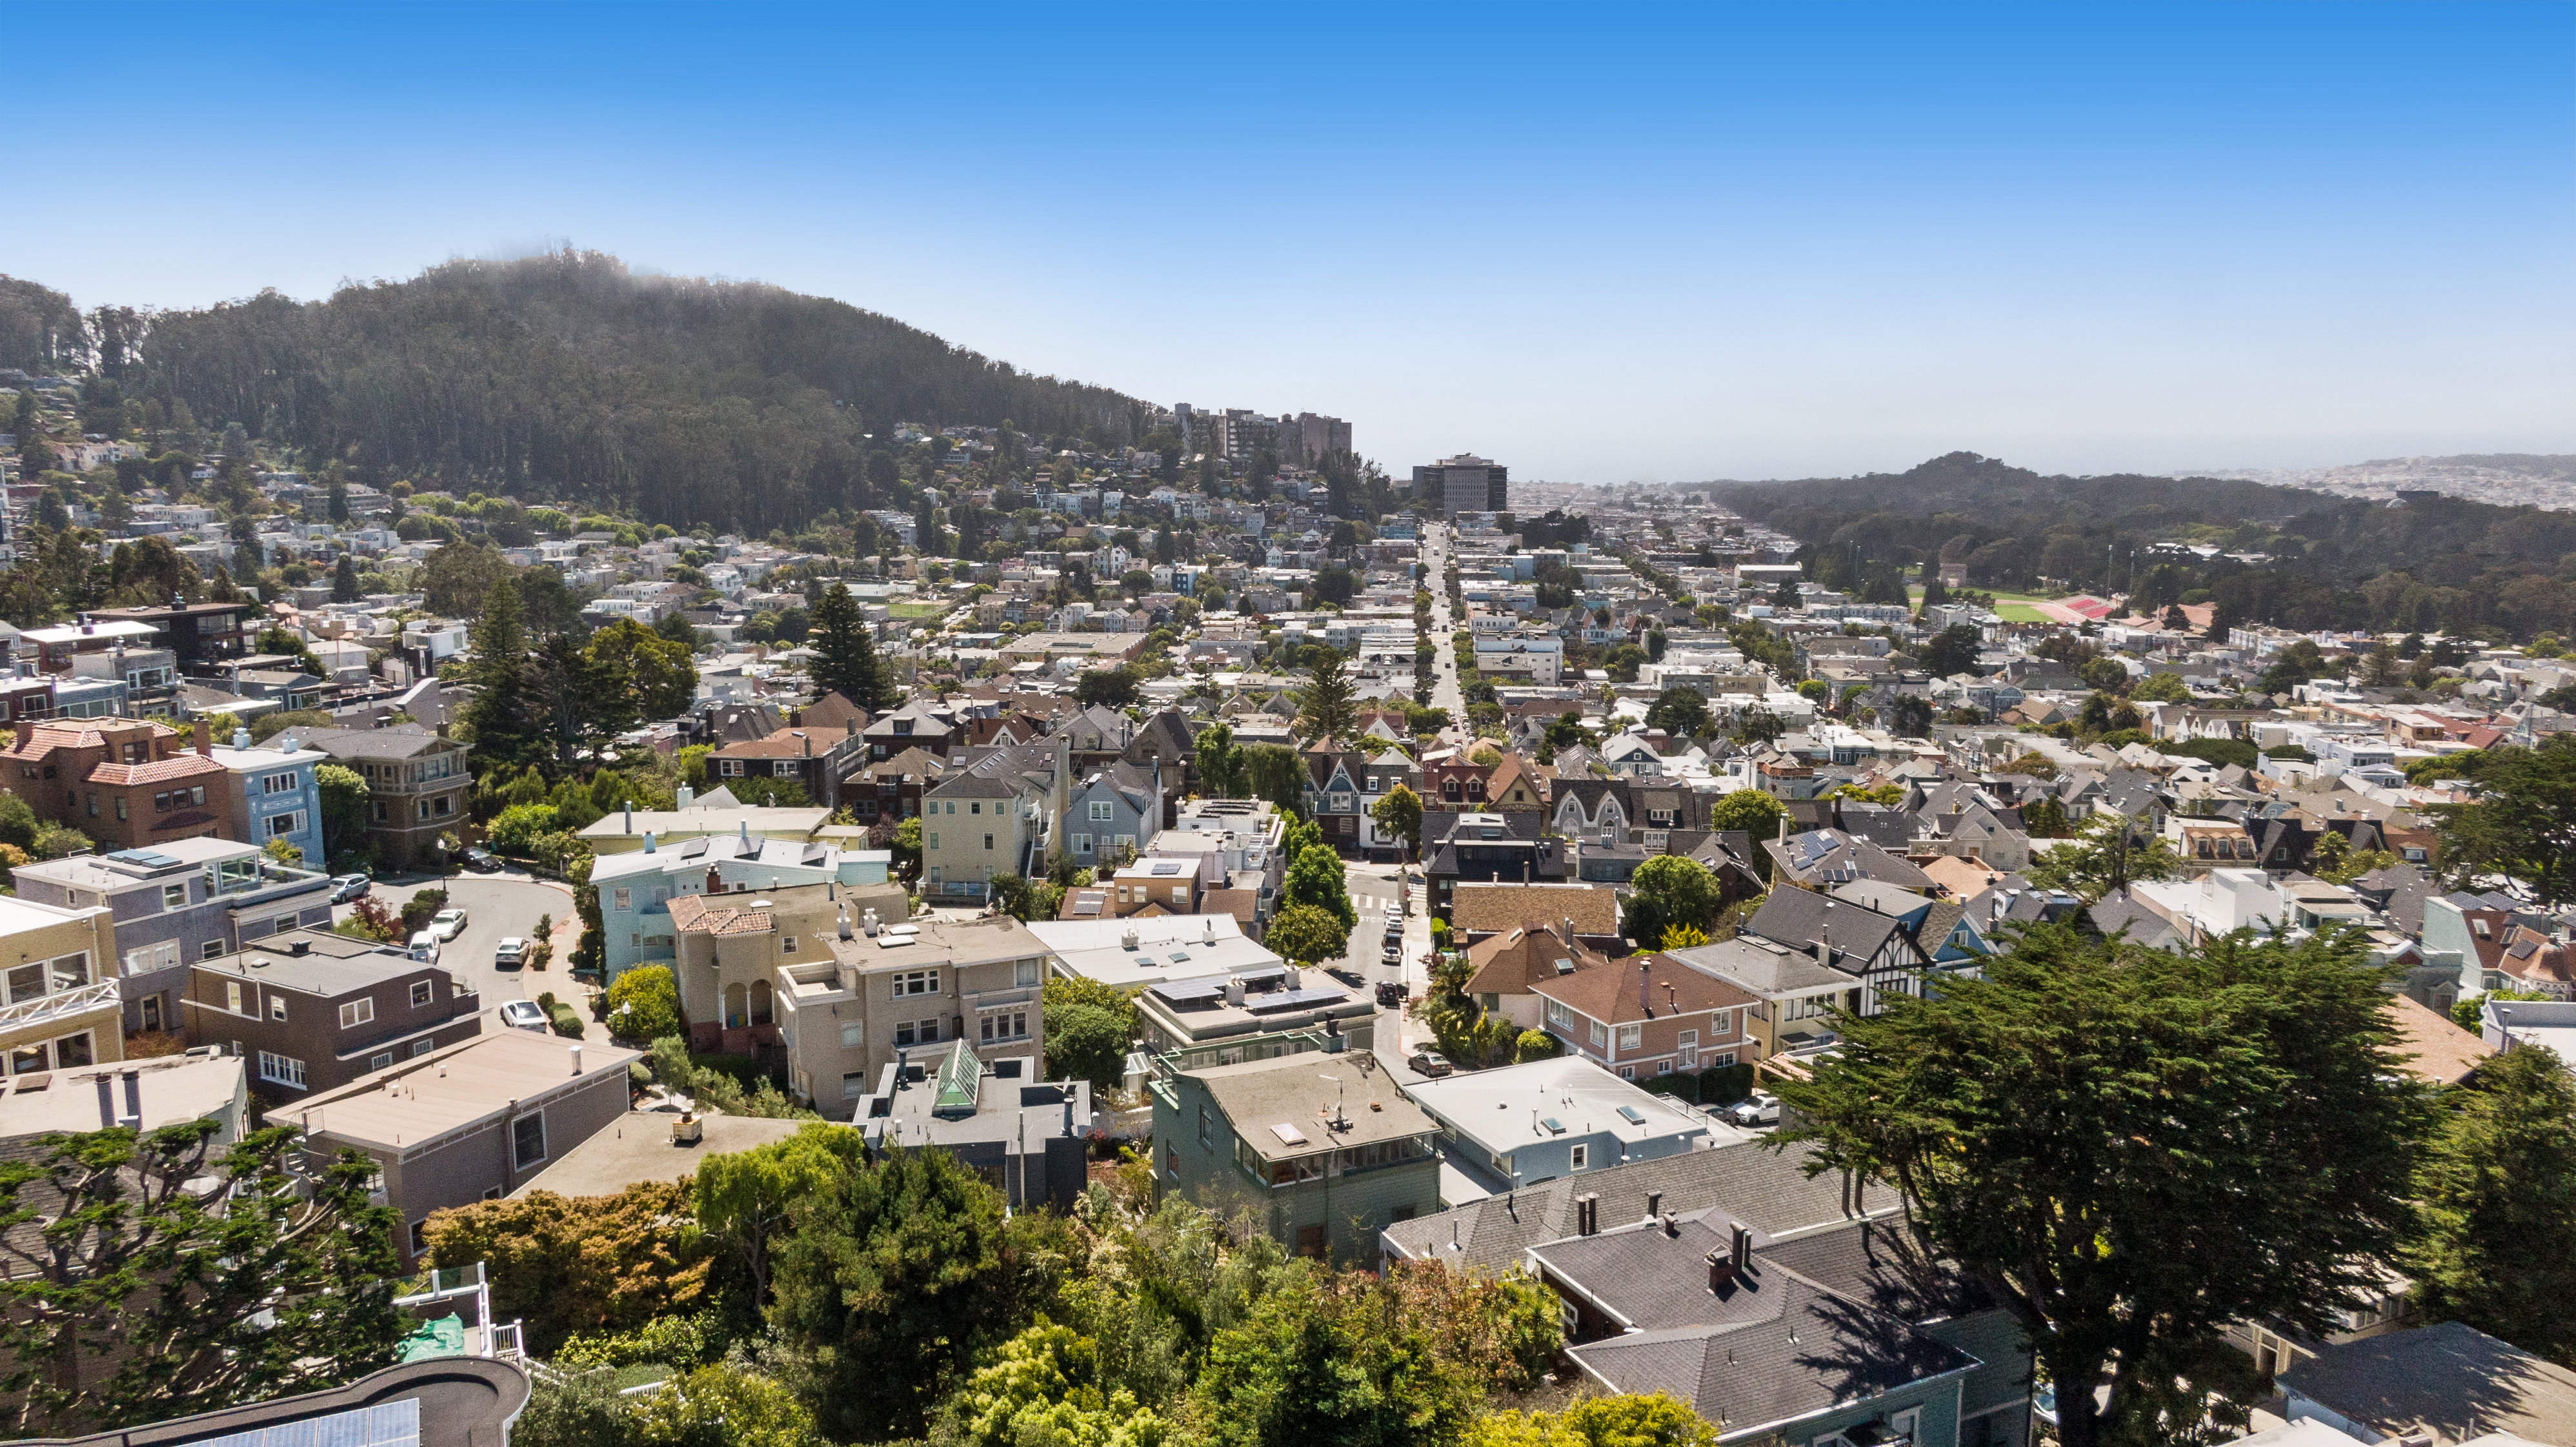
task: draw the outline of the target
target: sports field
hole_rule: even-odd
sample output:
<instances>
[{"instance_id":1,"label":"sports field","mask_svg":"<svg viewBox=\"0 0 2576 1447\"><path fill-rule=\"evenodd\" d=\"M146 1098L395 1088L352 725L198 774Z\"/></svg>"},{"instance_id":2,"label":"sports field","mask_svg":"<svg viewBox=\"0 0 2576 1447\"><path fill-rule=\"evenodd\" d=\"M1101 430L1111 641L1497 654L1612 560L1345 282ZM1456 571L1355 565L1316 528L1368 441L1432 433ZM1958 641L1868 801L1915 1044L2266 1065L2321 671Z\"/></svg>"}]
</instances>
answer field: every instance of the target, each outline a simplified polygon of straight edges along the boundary
<instances>
[{"instance_id":1,"label":"sports field","mask_svg":"<svg viewBox=\"0 0 2576 1447\"><path fill-rule=\"evenodd\" d=\"M2052 621L2031 605L2041 600L2024 595L1997 592L1993 594L1995 602L1994 611L2003 621L2035 623ZM1918 608L1923 590L1920 585L1909 585L1910 599Z\"/></svg>"}]
</instances>

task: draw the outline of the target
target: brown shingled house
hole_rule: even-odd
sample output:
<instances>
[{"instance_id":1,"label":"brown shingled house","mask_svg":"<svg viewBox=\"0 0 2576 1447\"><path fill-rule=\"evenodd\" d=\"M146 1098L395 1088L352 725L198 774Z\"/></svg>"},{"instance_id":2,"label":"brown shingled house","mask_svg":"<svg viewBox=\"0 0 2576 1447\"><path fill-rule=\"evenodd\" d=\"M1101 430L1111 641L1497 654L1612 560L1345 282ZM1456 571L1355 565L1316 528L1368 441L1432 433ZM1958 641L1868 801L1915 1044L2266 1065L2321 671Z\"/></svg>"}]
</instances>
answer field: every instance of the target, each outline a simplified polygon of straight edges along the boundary
<instances>
[{"instance_id":1,"label":"brown shingled house","mask_svg":"<svg viewBox=\"0 0 2576 1447\"><path fill-rule=\"evenodd\" d=\"M153 721L100 718L21 724L15 744L6 751L4 783L40 816L78 830L107 850L146 848L156 843L189 838L245 838L245 825L236 815L228 768L212 758L208 724L197 722L192 753L178 730Z\"/></svg>"}]
</instances>

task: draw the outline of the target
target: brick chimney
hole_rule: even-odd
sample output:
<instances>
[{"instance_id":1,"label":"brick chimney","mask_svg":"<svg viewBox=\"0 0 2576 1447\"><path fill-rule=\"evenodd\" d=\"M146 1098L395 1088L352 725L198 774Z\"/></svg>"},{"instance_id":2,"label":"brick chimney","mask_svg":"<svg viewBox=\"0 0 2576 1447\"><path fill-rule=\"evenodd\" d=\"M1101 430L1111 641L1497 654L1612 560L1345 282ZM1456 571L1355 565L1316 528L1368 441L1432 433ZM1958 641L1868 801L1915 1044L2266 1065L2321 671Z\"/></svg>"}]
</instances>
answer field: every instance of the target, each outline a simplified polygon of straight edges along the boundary
<instances>
[{"instance_id":1,"label":"brick chimney","mask_svg":"<svg viewBox=\"0 0 2576 1447\"><path fill-rule=\"evenodd\" d=\"M200 756L211 758L211 734L209 720L199 717L193 725L194 749Z\"/></svg>"}]
</instances>

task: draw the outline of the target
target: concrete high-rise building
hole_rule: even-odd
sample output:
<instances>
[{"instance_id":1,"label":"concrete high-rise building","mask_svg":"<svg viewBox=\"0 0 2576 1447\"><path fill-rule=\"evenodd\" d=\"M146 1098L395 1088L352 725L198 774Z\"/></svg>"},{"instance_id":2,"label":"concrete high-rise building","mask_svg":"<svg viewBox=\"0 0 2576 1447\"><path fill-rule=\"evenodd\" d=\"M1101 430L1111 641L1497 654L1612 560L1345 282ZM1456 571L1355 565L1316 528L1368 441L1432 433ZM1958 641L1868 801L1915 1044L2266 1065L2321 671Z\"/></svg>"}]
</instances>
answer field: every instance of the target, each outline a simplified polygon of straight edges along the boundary
<instances>
[{"instance_id":1,"label":"concrete high-rise building","mask_svg":"<svg viewBox=\"0 0 2576 1447\"><path fill-rule=\"evenodd\" d=\"M1282 414L1277 423L1279 453L1284 461L1312 466L1332 452L1353 452L1352 425L1344 420L1309 412L1294 415Z\"/></svg>"},{"instance_id":2,"label":"concrete high-rise building","mask_svg":"<svg viewBox=\"0 0 2576 1447\"><path fill-rule=\"evenodd\" d=\"M1440 498L1443 516L1454 517L1464 513L1507 511L1507 469L1487 459L1462 453L1413 470L1416 495Z\"/></svg>"}]
</instances>

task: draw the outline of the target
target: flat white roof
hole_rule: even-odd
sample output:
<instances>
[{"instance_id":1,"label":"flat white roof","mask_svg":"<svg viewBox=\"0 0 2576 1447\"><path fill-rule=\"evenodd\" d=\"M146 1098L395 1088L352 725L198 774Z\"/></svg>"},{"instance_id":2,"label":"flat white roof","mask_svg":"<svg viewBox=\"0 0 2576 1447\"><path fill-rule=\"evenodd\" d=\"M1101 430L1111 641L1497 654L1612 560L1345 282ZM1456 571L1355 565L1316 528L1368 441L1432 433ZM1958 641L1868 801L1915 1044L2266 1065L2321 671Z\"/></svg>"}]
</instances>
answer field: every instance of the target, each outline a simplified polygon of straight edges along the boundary
<instances>
[{"instance_id":1,"label":"flat white roof","mask_svg":"<svg viewBox=\"0 0 2576 1447\"><path fill-rule=\"evenodd\" d=\"M1494 1152L1504 1152L1562 1137L1610 1133L1625 1141L1708 1134L1708 1120L1668 1098L1652 1094L1583 1057L1569 1055L1483 1071L1463 1072L1402 1086L1403 1092L1440 1120Z\"/></svg>"},{"instance_id":2,"label":"flat white roof","mask_svg":"<svg viewBox=\"0 0 2576 1447\"><path fill-rule=\"evenodd\" d=\"M1057 969L1124 990L1140 990L1171 980L1223 974L1251 967L1282 965L1282 957L1244 936L1232 915L1202 914L1113 919L1040 921L1027 926L1049 950ZM1131 932L1136 940L1132 948L1126 941Z\"/></svg>"}]
</instances>

